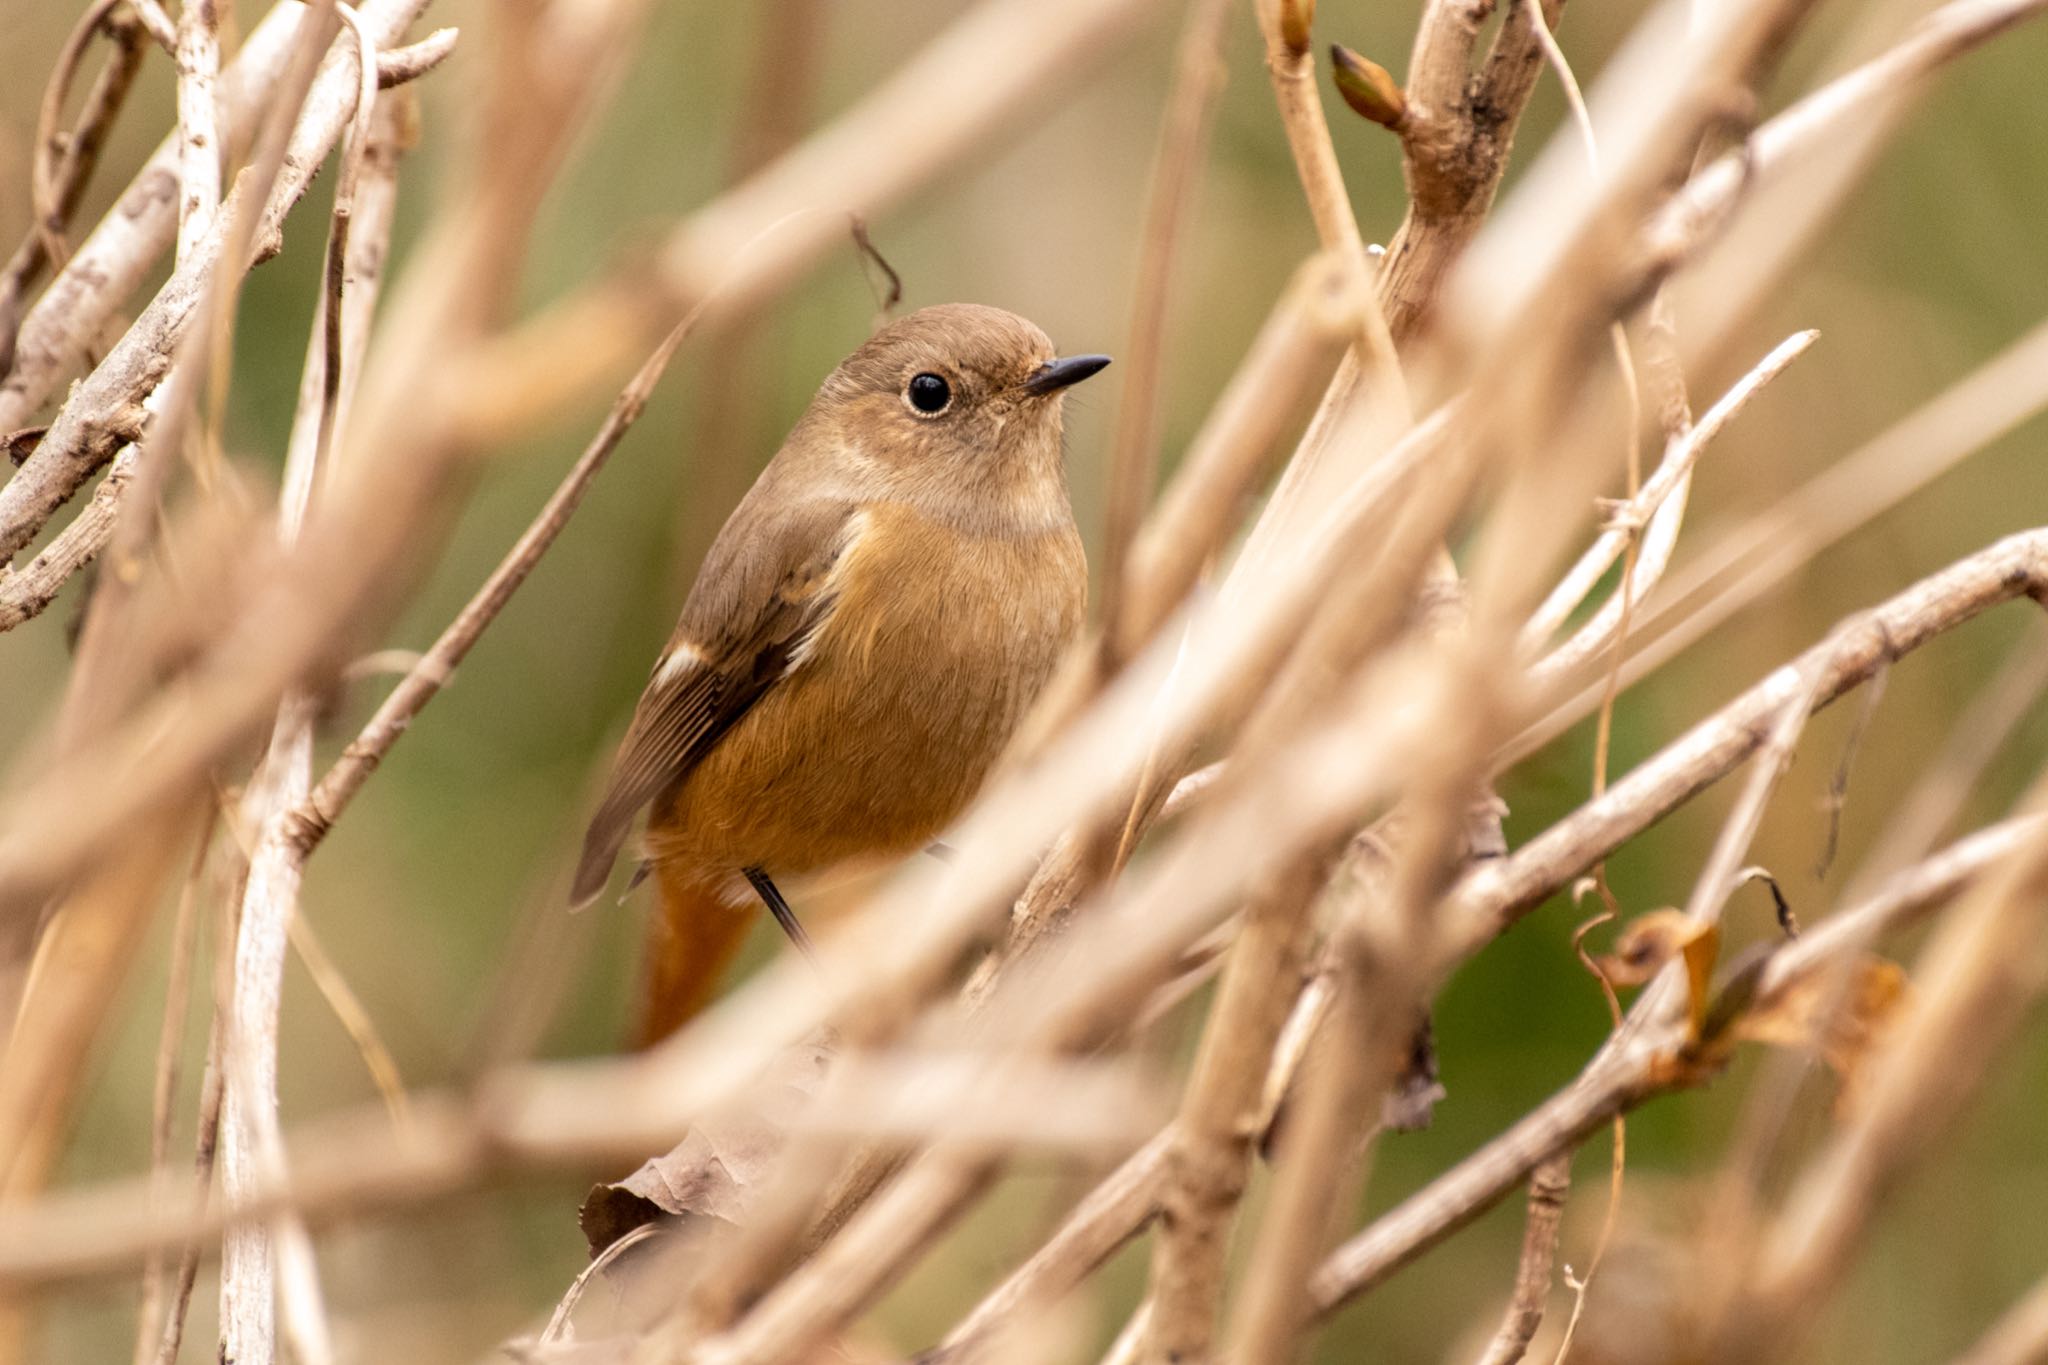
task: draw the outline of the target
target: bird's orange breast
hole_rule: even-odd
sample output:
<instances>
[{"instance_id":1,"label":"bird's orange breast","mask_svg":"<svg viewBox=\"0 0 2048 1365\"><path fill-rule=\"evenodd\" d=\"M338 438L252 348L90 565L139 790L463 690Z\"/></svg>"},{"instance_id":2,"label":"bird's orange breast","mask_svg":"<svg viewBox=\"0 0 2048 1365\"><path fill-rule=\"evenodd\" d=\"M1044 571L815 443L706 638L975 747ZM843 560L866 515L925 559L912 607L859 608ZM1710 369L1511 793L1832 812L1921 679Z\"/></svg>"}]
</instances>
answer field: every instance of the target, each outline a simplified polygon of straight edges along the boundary
<instances>
[{"instance_id":1,"label":"bird's orange breast","mask_svg":"<svg viewBox=\"0 0 2048 1365\"><path fill-rule=\"evenodd\" d=\"M858 856L909 851L930 841L967 803L1083 622L1086 562L1072 522L1031 534L982 536L941 525L897 504L863 510L863 524L834 573L835 605L796 666L729 730L652 816L648 852L665 867L723 885L743 866L797 875Z\"/></svg>"}]
</instances>

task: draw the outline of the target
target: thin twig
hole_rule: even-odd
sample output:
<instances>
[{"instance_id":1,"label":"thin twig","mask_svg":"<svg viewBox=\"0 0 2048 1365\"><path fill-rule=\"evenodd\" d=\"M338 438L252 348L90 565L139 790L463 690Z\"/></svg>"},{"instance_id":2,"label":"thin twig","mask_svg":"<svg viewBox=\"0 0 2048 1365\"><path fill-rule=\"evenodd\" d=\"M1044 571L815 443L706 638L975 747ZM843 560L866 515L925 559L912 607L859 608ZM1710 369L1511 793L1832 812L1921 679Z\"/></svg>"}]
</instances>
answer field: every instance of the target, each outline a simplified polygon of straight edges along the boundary
<instances>
[{"instance_id":1,"label":"thin twig","mask_svg":"<svg viewBox=\"0 0 2048 1365\"><path fill-rule=\"evenodd\" d=\"M409 1100L396 1059L376 1028L372 1016L314 932L304 912L293 915L288 926L291 945L329 1007L356 1048L397 1130L404 1131L410 1124Z\"/></svg>"},{"instance_id":2,"label":"thin twig","mask_svg":"<svg viewBox=\"0 0 2048 1365\"><path fill-rule=\"evenodd\" d=\"M551 1315L536 1344L543 1347L565 1339L575 1311L590 1281L607 1270L635 1246L657 1235L660 1230L656 1224L645 1224L625 1234L594 1257L576 1276Z\"/></svg>"},{"instance_id":3,"label":"thin twig","mask_svg":"<svg viewBox=\"0 0 2048 1365\"><path fill-rule=\"evenodd\" d=\"M1834 769L1822 805L1824 821L1823 847L1815 862L1814 880L1823 880L1832 868L1839 845L1841 821L1849 790L1851 774L1865 735L1883 697L1888 673L1881 670L1867 685ZM1773 879L1769 885L1781 908L1781 919L1788 915L1781 890Z\"/></svg>"},{"instance_id":4,"label":"thin twig","mask_svg":"<svg viewBox=\"0 0 2048 1365\"><path fill-rule=\"evenodd\" d=\"M1667 443L1663 457L1645 485L1626 503L1609 513L1609 525L1560 581L1526 625L1523 638L1525 648L1534 648L1554 634L1631 542L1634 529L1648 526L1635 586L1627 596L1619 596L1542 666L1552 672L1565 672L1605 652L1617 631L1621 604L1640 603L1655 586L1676 542L1676 516L1682 514L1682 501L1700 454L1760 390L1788 367L1819 335L1812 329L1793 334L1767 354L1680 436ZM1665 508L1678 503L1680 514L1667 514Z\"/></svg>"},{"instance_id":5,"label":"thin twig","mask_svg":"<svg viewBox=\"0 0 2048 1365\"><path fill-rule=\"evenodd\" d=\"M30 170L31 230L40 240L44 257L61 269L69 253L62 235L68 211L63 202L61 183L65 146L59 128L64 103L89 45L121 0L94 0L67 35L40 102Z\"/></svg>"},{"instance_id":6,"label":"thin twig","mask_svg":"<svg viewBox=\"0 0 2048 1365\"><path fill-rule=\"evenodd\" d=\"M1197 0L1189 8L1176 56L1174 81L1164 115L1152 171L1134 288L1129 344L1118 368L1122 382L1113 437L1101 557L1105 591L1099 614L1104 648L1118 650L1124 643L1125 563L1140 526L1158 460L1160 383L1164 367L1167 316L1174 270L1183 236L1183 224L1199 187L1212 113L1224 82L1223 43L1232 0ZM1115 658L1104 659L1112 672Z\"/></svg>"},{"instance_id":7,"label":"thin twig","mask_svg":"<svg viewBox=\"0 0 2048 1365\"><path fill-rule=\"evenodd\" d=\"M1557 1240L1571 1177L1571 1154L1563 1153L1544 1162L1532 1172L1528 1186L1528 1204L1522 1245L1512 1295L1502 1322L1480 1357L1481 1365L1517 1365L1541 1323L1551 1289Z\"/></svg>"},{"instance_id":8,"label":"thin twig","mask_svg":"<svg viewBox=\"0 0 2048 1365\"><path fill-rule=\"evenodd\" d=\"M141 65L145 44L140 28L118 10L99 6L85 15L78 32L91 33L94 22L108 34L114 48L87 95L75 127L59 137L54 125L53 102L60 105L69 44L60 58L43 111L39 117L32 176L35 221L0 273L0 378L8 375L13 366L22 309L31 286L46 267L61 270L64 265L64 230L90 182L97 161ZM58 155L55 169L45 169L45 157Z\"/></svg>"},{"instance_id":9,"label":"thin twig","mask_svg":"<svg viewBox=\"0 0 2048 1365\"><path fill-rule=\"evenodd\" d=\"M222 1049L229 986L226 953L217 954L214 1021L200 1087L193 1166L195 1207L204 1210L212 1188L225 1086ZM199 1236L193 1235L172 1243L179 1251L177 1278L156 1347L155 1365L174 1365L181 1351L189 1307L195 1287L201 1252ZM232 913L221 914L219 940L226 943L232 931ZM222 903L231 910L231 902Z\"/></svg>"},{"instance_id":10,"label":"thin twig","mask_svg":"<svg viewBox=\"0 0 2048 1365\"><path fill-rule=\"evenodd\" d=\"M1575 1082L1533 1110L1509 1130L1351 1238L1318 1269L1313 1290L1319 1311L1327 1312L1365 1292L1469 1222L1526 1179L1535 1166L1560 1149L1577 1146L1617 1112L1643 1102L1681 1077L1669 1069L1646 1087L1640 1060L1658 1053L1657 1029L1637 1033L1636 1064L1608 1049ZM1774 957L1751 1007L1757 1009L1817 967L1834 962L1869 934L1889 931L1947 900L2040 834L2040 821L2026 818L1997 826L1899 874L1875 897L1831 918ZM1679 1040L1664 1032L1662 1046Z\"/></svg>"},{"instance_id":11,"label":"thin twig","mask_svg":"<svg viewBox=\"0 0 2048 1365\"><path fill-rule=\"evenodd\" d=\"M454 671L564 529L596 475L640 415L673 354L701 317L702 306L676 325L619 396L599 430L531 524L458 615L410 669L328 771L286 817L292 840L303 859L317 846L423 707L454 677Z\"/></svg>"},{"instance_id":12,"label":"thin twig","mask_svg":"<svg viewBox=\"0 0 2048 1365\"><path fill-rule=\"evenodd\" d=\"M170 1151L189 1002L191 973L199 929L196 892L212 841L212 818L195 840L192 861L180 892L173 926L164 1002L154 1074L150 1144L153 1198L160 1208L170 1180ZM145 1267L134 1354L135 1365L148 1365L156 1359L158 1343L164 1329L168 1268L163 1251L154 1252Z\"/></svg>"},{"instance_id":13,"label":"thin twig","mask_svg":"<svg viewBox=\"0 0 2048 1365\"><path fill-rule=\"evenodd\" d=\"M453 53L459 38L459 29L448 27L435 30L416 42L380 51L377 56L377 80L380 88L389 89L415 81L437 67Z\"/></svg>"},{"instance_id":14,"label":"thin twig","mask_svg":"<svg viewBox=\"0 0 2048 1365\"><path fill-rule=\"evenodd\" d=\"M135 405L160 382L213 283L233 229L257 253L273 251L283 217L303 193L355 108L357 82L352 61L330 64L315 81L289 145L280 149L275 189L262 201L215 215L213 224L101 364L75 388L39 448L0 491L0 557L12 555L33 539L56 509L112 454L117 434L109 424L111 416ZM368 0L357 14L378 42L389 41L425 4L427 0ZM41 304L24 325L22 363L9 381L10 392L29 380L22 370L29 358L30 331L43 311ZM253 197L271 177L259 166L242 178L260 183L253 193L230 193L229 204ZM279 82L293 55L307 47L301 34L293 34L279 64ZM245 257L227 271L234 283L251 262ZM32 341L37 356L48 351L51 343L39 337ZM309 24L322 19L317 5L305 15Z\"/></svg>"},{"instance_id":15,"label":"thin twig","mask_svg":"<svg viewBox=\"0 0 2048 1365\"><path fill-rule=\"evenodd\" d=\"M21 324L14 365L0 385L0 431L26 425L77 365L90 363L110 318L142 284L159 257L174 243L177 229L176 178L179 148L175 129L118 196L119 211L103 217L51 283ZM274 7L247 37L220 81L228 157L238 156L273 99L304 11L297 8ZM365 9L377 12L392 0L366 0Z\"/></svg>"}]
</instances>

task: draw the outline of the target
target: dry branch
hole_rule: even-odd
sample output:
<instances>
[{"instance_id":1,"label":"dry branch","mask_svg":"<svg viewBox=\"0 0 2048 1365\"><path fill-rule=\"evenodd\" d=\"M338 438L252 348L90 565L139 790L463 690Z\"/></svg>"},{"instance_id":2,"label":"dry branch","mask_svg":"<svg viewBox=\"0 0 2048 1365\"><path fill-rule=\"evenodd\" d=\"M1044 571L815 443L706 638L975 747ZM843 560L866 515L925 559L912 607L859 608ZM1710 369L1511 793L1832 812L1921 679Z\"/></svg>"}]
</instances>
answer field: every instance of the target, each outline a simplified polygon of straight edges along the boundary
<instances>
[{"instance_id":1,"label":"dry branch","mask_svg":"<svg viewBox=\"0 0 2048 1365\"><path fill-rule=\"evenodd\" d=\"M1652 1096L1680 1077L1670 1072L1651 1080L1643 1060L1683 1043L1683 1033L1666 1029L1651 1039L1646 1029L1626 1038L1633 1061L1611 1049L1601 1053L1577 1079L1500 1136L1346 1242L1318 1270L1313 1289L1319 1309L1326 1312L1363 1293L1444 1239L1524 1182L1537 1165L1557 1151L1570 1149L1603 1127L1611 1116ZM1904 871L1870 899L1832 918L1773 958L1754 998L1759 1006L1818 966L1832 962L1869 936L1890 931L1935 908L2041 836L2039 819L2026 818L1991 827Z\"/></svg>"},{"instance_id":2,"label":"dry branch","mask_svg":"<svg viewBox=\"0 0 2048 1365\"><path fill-rule=\"evenodd\" d=\"M99 366L72 391L39 447L0 491L0 558L16 554L91 474L110 457L121 438L122 415L145 398L165 376L207 289L238 208L225 208L184 246L177 270ZM258 260L276 251L284 218L302 195L349 120L356 103L357 81L352 51L332 53L309 94L285 155L281 172L254 225L255 254ZM380 46L396 41L427 0L366 0L360 17L366 31ZM23 327L21 364L10 378L10 394L32 382L54 382L55 368L30 372L30 357L55 353L53 342L30 335L42 311L41 304ZM131 258L152 248L152 239L138 234L122 243ZM142 269L128 260L108 265L93 257L97 268L120 273ZM298 44L294 33L280 41L280 79L287 56ZM13 423L8 409L0 408L0 428ZM98 545L76 555L78 564L89 560ZM309 9L304 22L317 24L322 16ZM73 263L88 260L90 240ZM44 298L57 297L61 279Z\"/></svg>"},{"instance_id":3,"label":"dry branch","mask_svg":"<svg viewBox=\"0 0 2048 1365\"><path fill-rule=\"evenodd\" d=\"M1215 103L1224 83L1223 45L1232 0L1200 0L1190 7L1176 58L1174 84L1164 116L1148 197L1133 303L1129 342L1119 367L1123 378L1109 463L1109 481L1100 559L1105 592L1099 611L1103 641L1114 650L1124 643L1125 564L1140 525L1158 461L1160 383L1164 366L1166 322L1172 281L1187 218L1197 192Z\"/></svg>"},{"instance_id":4,"label":"dry branch","mask_svg":"<svg viewBox=\"0 0 2048 1365\"><path fill-rule=\"evenodd\" d=\"M1288 985L1304 979L1314 910L1325 875L1327 858L1318 849L1261 888L1247 907L1204 1030L1173 1135L1162 1192L1160 1231L1155 1242L1149 1296L1153 1310L1145 1354L1152 1360L1207 1359L1224 1294L1225 1256L1236 1208L1248 1181L1265 1079L1273 1051L1294 999Z\"/></svg>"},{"instance_id":5,"label":"dry branch","mask_svg":"<svg viewBox=\"0 0 2048 1365\"><path fill-rule=\"evenodd\" d=\"M1467 956L1571 879L1762 747L1771 721L1811 675L1813 701L1820 706L1938 634L1998 603L2042 592L2048 532L2034 531L2014 535L1966 558L1861 615L1842 643L1825 642L1769 675L1641 765L1599 797L1524 845L1508 859L1474 868L1450 894L1446 908L1446 951L1455 959Z\"/></svg>"},{"instance_id":6,"label":"dry branch","mask_svg":"<svg viewBox=\"0 0 2048 1365\"><path fill-rule=\"evenodd\" d=\"M155 261L175 242L177 227L176 189L179 142L175 131L142 167L119 198L117 211L104 217L69 260L23 322L13 366L0 386L0 431L27 425L74 367L84 362L113 312L138 288ZM303 11L279 4L248 35L235 59L223 72L219 87L225 134L224 155L233 159L246 148L284 70ZM374 14L386 7L366 6Z\"/></svg>"},{"instance_id":7,"label":"dry branch","mask_svg":"<svg viewBox=\"0 0 2048 1365\"><path fill-rule=\"evenodd\" d=\"M235 940L233 984L226 1025L223 1111L220 1150L223 1194L236 1200L261 1177L275 1181L283 1175L277 1108L278 1032L283 972L305 859L292 844L288 813L305 797L311 778L314 699L296 691L280 701L267 754L245 802L245 821L254 834ZM289 548L308 517L316 486L332 476L327 464L368 344L395 205L398 159L414 135L415 112L406 93L377 100L375 49L353 16L349 28L357 35L356 98L332 211L324 291L315 310L289 446L278 516L278 539ZM275 1356L273 1263L297 1356L317 1362L333 1356L307 1235L295 1219L284 1218L268 1229L254 1224L232 1231L224 1245L221 1295L222 1355L237 1362L263 1362Z\"/></svg>"},{"instance_id":8,"label":"dry branch","mask_svg":"<svg viewBox=\"0 0 2048 1365\"><path fill-rule=\"evenodd\" d=\"M55 112L46 105L34 150L32 199L37 219L0 273L0 379L12 371L23 306L36 279L46 267L63 268L67 252L63 235L96 167L99 156L142 62L145 38L139 25L116 9L97 18L89 11L78 32L105 31L114 48L87 95L75 126L61 135L54 126ZM69 49L59 57L60 74L69 67ZM52 82L52 98L60 84Z\"/></svg>"},{"instance_id":9,"label":"dry branch","mask_svg":"<svg viewBox=\"0 0 2048 1365\"><path fill-rule=\"evenodd\" d=\"M559 536L593 480L641 413L674 353L696 323L701 310L676 325L621 393L599 430L530 525L450 625L415 662L320 781L300 799L286 817L291 840L301 860L308 857L424 707L453 677L456 669Z\"/></svg>"},{"instance_id":10,"label":"dry branch","mask_svg":"<svg viewBox=\"0 0 2048 1365\"><path fill-rule=\"evenodd\" d=\"M1481 1365L1514 1365L1522 1359L1541 1322L1552 1286L1556 1246L1571 1175L1571 1156L1567 1153L1550 1158L1537 1166L1530 1176L1524 1235L1511 1298L1502 1322L1481 1357Z\"/></svg>"},{"instance_id":11,"label":"dry branch","mask_svg":"<svg viewBox=\"0 0 2048 1365\"><path fill-rule=\"evenodd\" d=\"M178 73L178 229L175 258L180 265L189 262L210 230L221 201L222 152L216 91L221 62L218 0L187 0L180 6L175 51Z\"/></svg>"}]
</instances>

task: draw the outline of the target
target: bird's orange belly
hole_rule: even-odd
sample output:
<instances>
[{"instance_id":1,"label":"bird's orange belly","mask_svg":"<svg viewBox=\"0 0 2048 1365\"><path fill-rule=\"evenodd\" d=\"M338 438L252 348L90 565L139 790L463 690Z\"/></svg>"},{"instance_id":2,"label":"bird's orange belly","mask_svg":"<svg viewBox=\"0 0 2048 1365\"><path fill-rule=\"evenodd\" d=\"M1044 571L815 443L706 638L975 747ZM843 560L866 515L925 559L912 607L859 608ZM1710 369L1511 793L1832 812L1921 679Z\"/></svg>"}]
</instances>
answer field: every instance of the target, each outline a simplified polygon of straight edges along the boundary
<instances>
[{"instance_id":1,"label":"bird's orange belly","mask_svg":"<svg viewBox=\"0 0 2048 1365\"><path fill-rule=\"evenodd\" d=\"M867 555L804 663L771 690L717 743L649 823L648 850L659 864L738 891L732 874L747 866L797 876L855 858L909 852L929 842L968 803L1080 624L1085 583L1078 544L1070 532L1017 541L947 543L922 534L911 552ZM1020 583L1043 590L1019 593Z\"/></svg>"}]
</instances>

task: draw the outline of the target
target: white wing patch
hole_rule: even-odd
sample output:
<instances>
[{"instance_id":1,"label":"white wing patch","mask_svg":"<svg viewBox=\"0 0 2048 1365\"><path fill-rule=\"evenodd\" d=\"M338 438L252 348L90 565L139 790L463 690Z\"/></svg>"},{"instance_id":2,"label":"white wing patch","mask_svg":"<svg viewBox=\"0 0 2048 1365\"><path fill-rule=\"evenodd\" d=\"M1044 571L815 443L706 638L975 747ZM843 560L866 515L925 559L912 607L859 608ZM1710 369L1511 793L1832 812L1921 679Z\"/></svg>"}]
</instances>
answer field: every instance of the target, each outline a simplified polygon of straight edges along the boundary
<instances>
[{"instance_id":1,"label":"white wing patch","mask_svg":"<svg viewBox=\"0 0 2048 1365\"><path fill-rule=\"evenodd\" d=\"M705 662L704 653L693 645L685 642L679 643L666 654L659 664L653 678L654 685L668 685L689 670L699 667Z\"/></svg>"},{"instance_id":2,"label":"white wing patch","mask_svg":"<svg viewBox=\"0 0 2048 1365\"><path fill-rule=\"evenodd\" d=\"M821 633L832 620L834 613L832 607L840 591L859 542L869 529L872 521L871 514L864 510L852 514L847 521L842 548L819 587L819 598L828 605L794 642L781 677L786 678L805 666L813 656Z\"/></svg>"}]
</instances>

